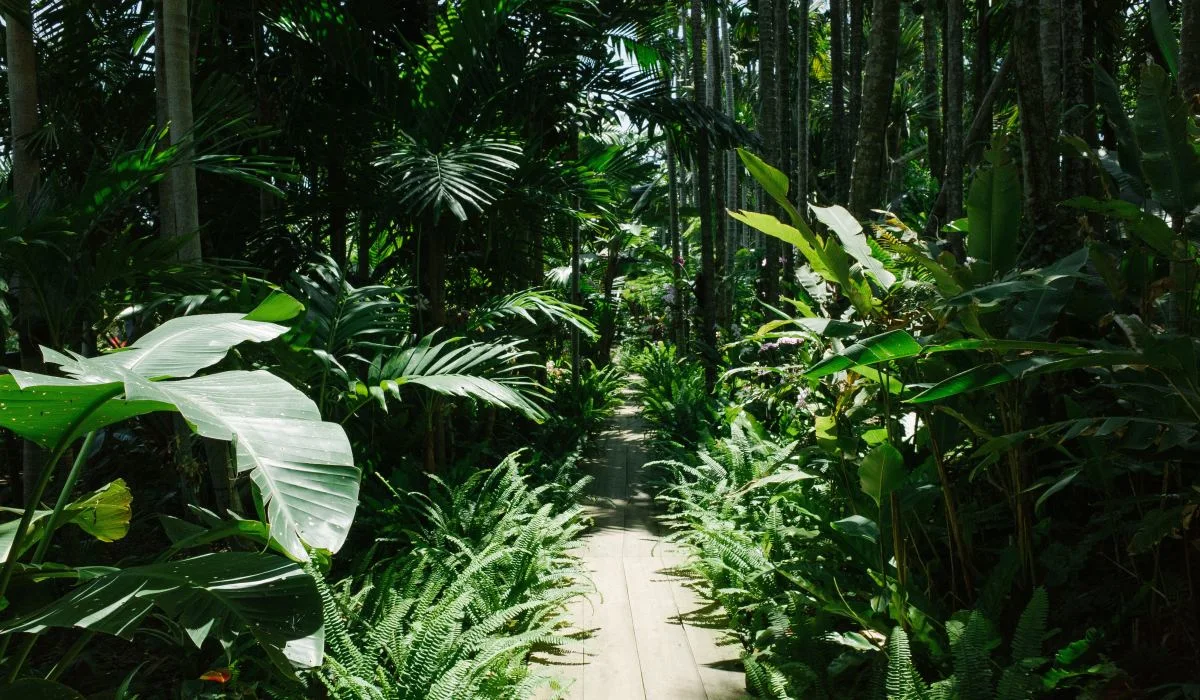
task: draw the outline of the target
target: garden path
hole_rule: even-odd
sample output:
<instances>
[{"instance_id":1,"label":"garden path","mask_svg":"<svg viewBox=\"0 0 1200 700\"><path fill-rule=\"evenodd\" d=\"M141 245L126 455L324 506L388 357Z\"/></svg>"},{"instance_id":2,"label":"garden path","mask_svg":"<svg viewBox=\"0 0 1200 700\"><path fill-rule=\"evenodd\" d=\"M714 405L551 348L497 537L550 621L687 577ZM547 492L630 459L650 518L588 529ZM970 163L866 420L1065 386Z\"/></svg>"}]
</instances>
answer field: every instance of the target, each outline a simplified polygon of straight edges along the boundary
<instances>
[{"instance_id":1,"label":"garden path","mask_svg":"<svg viewBox=\"0 0 1200 700\"><path fill-rule=\"evenodd\" d=\"M699 595L682 569L684 555L664 540L665 530L656 519L652 499L637 487L641 470L647 459L646 436L642 422L628 395L608 428L601 436L596 457L586 460L586 471L593 479L589 489L594 503L588 507L595 524L578 546L585 568L598 591L587 600L575 602L572 613L576 628L592 633L586 639L572 642L563 655L538 660L553 667L554 676L570 682L565 697L575 700L728 700L747 697L737 644L727 638L717 607Z\"/></svg>"}]
</instances>

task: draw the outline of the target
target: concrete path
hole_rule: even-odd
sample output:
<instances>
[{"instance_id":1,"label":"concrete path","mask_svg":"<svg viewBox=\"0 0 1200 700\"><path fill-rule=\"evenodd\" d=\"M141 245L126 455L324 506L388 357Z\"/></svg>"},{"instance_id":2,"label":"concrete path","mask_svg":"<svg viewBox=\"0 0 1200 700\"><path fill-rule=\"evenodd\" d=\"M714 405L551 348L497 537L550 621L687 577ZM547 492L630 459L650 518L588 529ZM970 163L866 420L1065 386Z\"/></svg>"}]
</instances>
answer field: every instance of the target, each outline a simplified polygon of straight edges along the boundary
<instances>
[{"instance_id":1,"label":"concrete path","mask_svg":"<svg viewBox=\"0 0 1200 700\"><path fill-rule=\"evenodd\" d=\"M589 509L596 525L581 543L579 552L598 593L574 605L573 615L577 628L591 634L570 646L564 655L537 659L567 686L563 696L575 700L725 700L747 697L737 644L729 641L717 608L697 594L681 567L686 559L662 540L664 529L655 519L651 498L636 487L641 468L647 460L644 431L635 409L626 401L598 442L596 456L588 461L585 469L594 479L589 490L596 501Z\"/></svg>"}]
</instances>

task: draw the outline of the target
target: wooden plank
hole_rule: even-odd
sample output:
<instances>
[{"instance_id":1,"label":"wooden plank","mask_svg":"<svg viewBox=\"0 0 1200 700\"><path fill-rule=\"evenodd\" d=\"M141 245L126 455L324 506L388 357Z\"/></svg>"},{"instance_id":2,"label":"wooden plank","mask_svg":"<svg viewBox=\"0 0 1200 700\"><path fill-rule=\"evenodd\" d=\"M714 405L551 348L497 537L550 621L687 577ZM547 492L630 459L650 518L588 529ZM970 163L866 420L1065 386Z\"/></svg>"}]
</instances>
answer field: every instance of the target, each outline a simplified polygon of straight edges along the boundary
<instances>
[{"instance_id":1,"label":"wooden plank","mask_svg":"<svg viewBox=\"0 0 1200 700\"><path fill-rule=\"evenodd\" d=\"M624 559L629 591L629 608L632 616L646 697L656 700L697 700L705 698L705 691L683 627L678 620L679 612L672 597L670 579L658 571L664 567L662 560L649 557Z\"/></svg>"},{"instance_id":2,"label":"wooden plank","mask_svg":"<svg viewBox=\"0 0 1200 700\"><path fill-rule=\"evenodd\" d=\"M584 606L582 613L581 627L586 630L594 630L594 635L584 641L583 683L570 697L586 700L602 700L624 698L636 699L647 697L639 670L641 666L626 582L626 572L621 557L589 561L594 569L591 575L599 593L593 597L593 604Z\"/></svg>"}]
</instances>

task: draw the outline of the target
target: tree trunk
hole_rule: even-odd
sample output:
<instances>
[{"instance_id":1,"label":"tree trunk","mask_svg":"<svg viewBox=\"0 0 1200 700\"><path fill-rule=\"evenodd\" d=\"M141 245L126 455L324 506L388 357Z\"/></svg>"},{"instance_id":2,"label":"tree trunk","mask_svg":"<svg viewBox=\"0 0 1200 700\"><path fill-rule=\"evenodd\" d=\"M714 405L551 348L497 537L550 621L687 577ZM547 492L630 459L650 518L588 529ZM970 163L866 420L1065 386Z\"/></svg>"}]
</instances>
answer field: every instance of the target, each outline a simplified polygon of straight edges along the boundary
<instances>
[{"instance_id":1,"label":"tree trunk","mask_svg":"<svg viewBox=\"0 0 1200 700\"><path fill-rule=\"evenodd\" d=\"M723 329L730 325L729 292L726 282L727 274L728 240L727 236L728 218L726 214L726 170L725 165L727 152L719 150L712 163L713 180L714 276L714 289L716 308L716 324ZM708 19L708 51L710 72L708 78L709 93L712 98L712 106L720 113L732 115L732 109L727 112L724 100L722 36L720 30L722 24L717 13L710 11Z\"/></svg>"},{"instance_id":2,"label":"tree trunk","mask_svg":"<svg viewBox=\"0 0 1200 700\"><path fill-rule=\"evenodd\" d=\"M775 44L776 54L775 61L776 75L774 85L778 94L776 99L777 113L775 122L779 153L778 161L775 165L785 175L791 172L794 155L794 137L792 101L792 69L790 45L790 0L777 1L775 7L776 14L774 26L776 31ZM780 261L782 265L782 280L780 284L781 294L792 294L791 288L795 275L795 246L780 242Z\"/></svg>"},{"instance_id":3,"label":"tree trunk","mask_svg":"<svg viewBox=\"0 0 1200 700\"><path fill-rule=\"evenodd\" d=\"M329 151L326 198L329 203L329 220L328 243L331 256L341 270L348 273L347 256L347 238L348 214L346 200L347 184L344 149L334 140Z\"/></svg>"},{"instance_id":4,"label":"tree trunk","mask_svg":"<svg viewBox=\"0 0 1200 700\"><path fill-rule=\"evenodd\" d=\"M679 209L679 187L676 151L674 135L668 131L666 145L666 154L668 174L669 228L672 256L672 271L674 296L671 308L672 315L670 336L681 351L687 344L684 314L684 294L682 276L683 258L680 234Z\"/></svg>"},{"instance_id":5,"label":"tree trunk","mask_svg":"<svg viewBox=\"0 0 1200 700\"><path fill-rule=\"evenodd\" d=\"M158 130L162 133L170 128L169 107L167 97L167 81L166 74L167 68L165 58L166 48L165 31L163 21L163 0L155 0L155 49L154 56L156 113ZM177 232L174 195L174 181L176 170L172 169L167 172L158 185L160 235L170 238L175 236Z\"/></svg>"},{"instance_id":6,"label":"tree trunk","mask_svg":"<svg viewBox=\"0 0 1200 700\"><path fill-rule=\"evenodd\" d=\"M1091 82L1090 57L1085 49L1086 26L1084 2L1080 0L1063 0L1064 31L1063 36L1064 73L1063 78L1063 129L1066 134L1079 137L1090 145L1094 145L1093 120L1088 118L1092 110L1092 92L1088 89ZM1064 159L1063 184L1063 197L1068 198L1087 194L1086 177L1090 164L1082 158L1073 157Z\"/></svg>"},{"instance_id":7,"label":"tree trunk","mask_svg":"<svg viewBox=\"0 0 1200 700\"><path fill-rule=\"evenodd\" d=\"M40 179L40 159L30 140L38 127L38 92L35 45L32 31L33 15L30 0L19 0L9 5L20 11L20 16L4 12L9 95L12 196L21 217L27 216ZM11 288L18 301L20 367L35 372L43 368L37 346L43 341L44 322L34 290L18 276L13 277ZM30 505L40 476L44 454L32 441L22 441L22 504Z\"/></svg>"},{"instance_id":8,"label":"tree trunk","mask_svg":"<svg viewBox=\"0 0 1200 700\"><path fill-rule=\"evenodd\" d=\"M1194 114L1200 113L1200 0L1182 0L1182 25L1180 41L1179 84L1183 96L1188 100Z\"/></svg>"},{"instance_id":9,"label":"tree trunk","mask_svg":"<svg viewBox=\"0 0 1200 700\"><path fill-rule=\"evenodd\" d=\"M809 189L809 128L808 111L809 107L810 41L810 15L807 3L802 2L799 14L799 22L797 34L797 85L795 98L796 106L796 150L795 193L797 209L802 213L806 212Z\"/></svg>"},{"instance_id":10,"label":"tree trunk","mask_svg":"<svg viewBox=\"0 0 1200 700\"><path fill-rule=\"evenodd\" d=\"M702 130L696 137L696 185L700 227L701 259L699 283L697 289L699 299L701 328L699 334L707 383L710 389L715 384L717 373L716 358L716 279L712 191L712 174L710 152L709 134ZM691 0L690 15L693 83L694 87L694 101L702 105L707 89L704 60L704 25L702 13L702 0Z\"/></svg>"},{"instance_id":11,"label":"tree trunk","mask_svg":"<svg viewBox=\"0 0 1200 700\"><path fill-rule=\"evenodd\" d=\"M963 49L963 24L965 20L963 9L963 0L946 0L946 33L945 37L947 61L946 84L945 170L943 180L946 184L946 220L952 221L962 216L964 198L963 193L964 166L963 153L963 116L964 94Z\"/></svg>"},{"instance_id":12,"label":"tree trunk","mask_svg":"<svg viewBox=\"0 0 1200 700\"><path fill-rule=\"evenodd\" d=\"M849 0L849 54L848 119L846 126L848 141L852 144L860 123L862 105L864 41L864 10L865 0ZM849 150L853 153L853 145Z\"/></svg>"},{"instance_id":13,"label":"tree trunk","mask_svg":"<svg viewBox=\"0 0 1200 700\"><path fill-rule=\"evenodd\" d=\"M175 219L174 235L189 237L178 249L179 260L193 262L201 259L201 244L199 236L198 204L195 169L192 159L194 145L193 134L189 17L187 0L163 0L164 65L171 144L183 148L183 161L174 168L172 188Z\"/></svg>"},{"instance_id":14,"label":"tree trunk","mask_svg":"<svg viewBox=\"0 0 1200 700\"><path fill-rule=\"evenodd\" d=\"M728 20L726 3L719 3L722 29L721 45L722 63L726 110L731 119L736 116L737 104L735 98L730 43L730 25ZM725 201L727 208L740 209L739 190L740 163L734 150L728 150L726 154L726 190ZM725 269L729 271L733 270L738 238L739 223L728 219L724 211L717 211L718 218L726 219L728 241L726 247ZM731 316L733 296L731 286L727 299Z\"/></svg>"},{"instance_id":15,"label":"tree trunk","mask_svg":"<svg viewBox=\"0 0 1200 700\"><path fill-rule=\"evenodd\" d=\"M1042 74L1043 106L1045 113L1045 120L1052 142L1056 141L1060 130L1063 111L1063 19L1063 0L1041 0L1040 24L1039 28L1040 44L1039 51Z\"/></svg>"},{"instance_id":16,"label":"tree trunk","mask_svg":"<svg viewBox=\"0 0 1200 700\"><path fill-rule=\"evenodd\" d=\"M990 14L990 0L976 0L976 25L975 54L973 70L974 80L973 113L979 113L992 78L992 68ZM986 125L985 141L991 141L991 120Z\"/></svg>"},{"instance_id":17,"label":"tree trunk","mask_svg":"<svg viewBox=\"0 0 1200 700\"><path fill-rule=\"evenodd\" d=\"M941 121L942 121L940 86L940 51L939 34L940 16L938 10L938 0L927 0L923 6L922 20L923 36L923 71L924 117L923 122L926 132L928 148L928 160L930 172L939 180L944 179L945 167Z\"/></svg>"},{"instance_id":18,"label":"tree trunk","mask_svg":"<svg viewBox=\"0 0 1200 700\"><path fill-rule=\"evenodd\" d=\"M776 51L775 2L784 0L758 0L759 46L760 133L764 144L764 159L773 166L779 166L778 107L778 91L776 87ZM781 248L778 239L767 237L765 243L765 263L762 267L761 289L763 298L766 303L774 305L779 301L779 260ZM775 207L767 205L766 210L774 214Z\"/></svg>"},{"instance_id":19,"label":"tree trunk","mask_svg":"<svg viewBox=\"0 0 1200 700\"><path fill-rule=\"evenodd\" d=\"M853 153L846 130L844 46L845 10L844 0L829 0L830 31L831 109L833 122L831 126L832 136L830 145L834 156L835 172L835 180L834 197L837 202L847 202L849 197L851 174L851 161L850 157Z\"/></svg>"},{"instance_id":20,"label":"tree trunk","mask_svg":"<svg viewBox=\"0 0 1200 700\"><path fill-rule=\"evenodd\" d=\"M1039 12L1037 0L1021 0L1013 4L1014 16L1013 41L1022 144L1025 205L1024 218L1037 232L1053 229L1053 203L1058 200L1054 184L1057 179L1054 175L1056 160L1053 151L1053 136L1046 117L1040 49Z\"/></svg>"},{"instance_id":21,"label":"tree trunk","mask_svg":"<svg viewBox=\"0 0 1200 700\"><path fill-rule=\"evenodd\" d=\"M885 138L894 86L900 27L899 21L900 0L874 0L869 50L864 81L862 113L855 154L849 209L860 218L866 218L870 209L881 205L884 172Z\"/></svg>"}]
</instances>

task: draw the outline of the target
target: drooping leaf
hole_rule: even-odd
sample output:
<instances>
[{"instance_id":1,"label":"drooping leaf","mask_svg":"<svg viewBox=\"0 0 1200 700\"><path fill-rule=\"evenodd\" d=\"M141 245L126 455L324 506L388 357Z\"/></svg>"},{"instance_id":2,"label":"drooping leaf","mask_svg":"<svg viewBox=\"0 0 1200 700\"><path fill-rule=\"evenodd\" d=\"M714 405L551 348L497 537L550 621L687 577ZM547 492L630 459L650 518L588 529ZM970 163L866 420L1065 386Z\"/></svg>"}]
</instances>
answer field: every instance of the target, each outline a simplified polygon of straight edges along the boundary
<instances>
[{"instance_id":1,"label":"drooping leaf","mask_svg":"<svg viewBox=\"0 0 1200 700\"><path fill-rule=\"evenodd\" d=\"M819 220L834 232L846 252L860 264L867 274L873 278L884 290L889 289L896 281L895 275L886 269L880 260L876 258L868 242L861 224L843 207L836 205L828 207L809 206Z\"/></svg>"},{"instance_id":2,"label":"drooping leaf","mask_svg":"<svg viewBox=\"0 0 1200 700\"><path fill-rule=\"evenodd\" d=\"M83 383L73 379L36 374L17 370L9 375L0 375L0 425L48 450L63 440L72 441L90 432L149 412L171 410L170 405L149 401L129 401L118 398L125 388L120 382L98 383Z\"/></svg>"},{"instance_id":3,"label":"drooping leaf","mask_svg":"<svg viewBox=\"0 0 1200 700\"><path fill-rule=\"evenodd\" d=\"M111 542L121 539L127 534L132 514L131 504L132 496L124 481L117 479L86 496L66 506L55 528L70 524L74 524L100 541ZM27 551L44 537L53 511L47 510L36 510L27 533L22 542L20 555ZM8 558L20 519L20 511L12 508L15 518L0 525L0 562Z\"/></svg>"},{"instance_id":4,"label":"drooping leaf","mask_svg":"<svg viewBox=\"0 0 1200 700\"><path fill-rule=\"evenodd\" d=\"M885 499L904 482L906 476L903 457L899 451L887 441L878 445L866 454L859 468L861 489L870 496L879 507Z\"/></svg>"},{"instance_id":5,"label":"drooping leaf","mask_svg":"<svg viewBox=\"0 0 1200 700\"><path fill-rule=\"evenodd\" d=\"M809 378L818 378L860 365L868 366L893 360L916 356L922 352L922 346L906 331L898 329L867 338L852 345L840 353L815 364L804 374Z\"/></svg>"},{"instance_id":6,"label":"drooping leaf","mask_svg":"<svg viewBox=\"0 0 1200 700\"><path fill-rule=\"evenodd\" d=\"M1117 157L1120 167L1128 176L1128 184L1139 194L1145 194L1144 177L1141 162L1141 157L1133 124L1125 110L1120 89L1114 79L1096 62L1093 67L1097 99L1106 118L1113 127L1117 137Z\"/></svg>"},{"instance_id":7,"label":"drooping leaf","mask_svg":"<svg viewBox=\"0 0 1200 700\"><path fill-rule=\"evenodd\" d=\"M1018 255L1022 197L1020 181L1016 167L1007 156L1002 141L994 145L987 156L992 165L981 170L970 188L967 203L969 230L967 237L967 256L989 263L992 276L1000 276L1012 269Z\"/></svg>"},{"instance_id":8,"label":"drooping leaf","mask_svg":"<svg viewBox=\"0 0 1200 700\"><path fill-rule=\"evenodd\" d=\"M1187 103L1172 88L1170 80L1163 68L1150 63L1143 68L1133 123L1142 157L1142 166L1154 198L1172 215L1181 215L1200 204L1200 157L1193 148L1189 134L1190 113Z\"/></svg>"},{"instance_id":9,"label":"drooping leaf","mask_svg":"<svg viewBox=\"0 0 1200 700\"><path fill-rule=\"evenodd\" d=\"M1172 78L1178 79L1180 56L1180 48L1170 16L1170 11L1165 0L1149 0L1149 9L1151 29Z\"/></svg>"},{"instance_id":10,"label":"drooping leaf","mask_svg":"<svg viewBox=\"0 0 1200 700\"><path fill-rule=\"evenodd\" d=\"M284 659L301 668L320 665L323 650L321 601L312 578L296 564L281 557L247 552L219 552L177 561L126 568L95 579L74 590L64 598L36 612L5 623L3 633L37 633L49 628L79 628L129 639L155 606L177 621L197 646L211 636L228 640L233 633L249 631L281 666Z\"/></svg>"},{"instance_id":11,"label":"drooping leaf","mask_svg":"<svg viewBox=\"0 0 1200 700\"><path fill-rule=\"evenodd\" d=\"M170 382L149 382L132 375L127 380L127 394L131 399L156 401L173 405L200 436L234 442L238 472L248 472L261 493L271 529L271 535L290 556L303 562L309 558L305 546L336 552L345 540L358 503L359 477L347 437L339 425L322 421L316 404L289 383L265 371L235 371Z\"/></svg>"}]
</instances>

